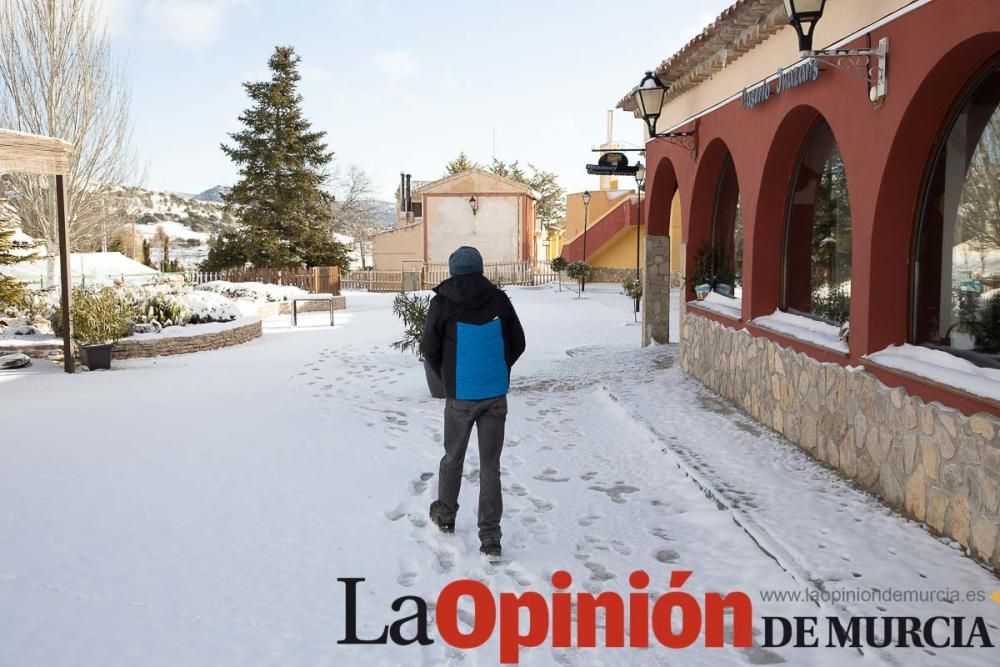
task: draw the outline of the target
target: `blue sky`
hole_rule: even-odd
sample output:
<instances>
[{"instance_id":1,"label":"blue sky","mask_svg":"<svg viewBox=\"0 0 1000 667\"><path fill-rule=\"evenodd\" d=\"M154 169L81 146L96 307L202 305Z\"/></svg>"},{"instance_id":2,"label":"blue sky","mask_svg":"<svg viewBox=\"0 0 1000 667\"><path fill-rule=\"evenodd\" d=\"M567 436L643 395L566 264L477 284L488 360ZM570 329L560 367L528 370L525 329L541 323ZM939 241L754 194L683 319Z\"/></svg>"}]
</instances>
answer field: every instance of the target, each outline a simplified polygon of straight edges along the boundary
<instances>
[{"instance_id":1,"label":"blue sky","mask_svg":"<svg viewBox=\"0 0 1000 667\"><path fill-rule=\"evenodd\" d=\"M596 186L596 179L586 176L583 165L594 158L590 150L605 138L606 112L648 69L670 55L729 5L731 0L633 0L627 3L587 0L428 1L352 0L103 0L115 53L126 62L131 80L135 145L146 168L144 184L149 188L192 193L236 178L235 170L217 146L238 126L237 117L248 103L240 82L267 77L266 62L275 44L294 46L302 59L304 109L315 128L325 130L339 168L356 163L372 175L378 196L390 199L402 170L421 180L441 177L444 163L465 149L475 161L490 161L495 129L497 157L531 162L557 173L570 192ZM615 120L615 139L632 145L641 142L641 121L619 112Z\"/></svg>"}]
</instances>

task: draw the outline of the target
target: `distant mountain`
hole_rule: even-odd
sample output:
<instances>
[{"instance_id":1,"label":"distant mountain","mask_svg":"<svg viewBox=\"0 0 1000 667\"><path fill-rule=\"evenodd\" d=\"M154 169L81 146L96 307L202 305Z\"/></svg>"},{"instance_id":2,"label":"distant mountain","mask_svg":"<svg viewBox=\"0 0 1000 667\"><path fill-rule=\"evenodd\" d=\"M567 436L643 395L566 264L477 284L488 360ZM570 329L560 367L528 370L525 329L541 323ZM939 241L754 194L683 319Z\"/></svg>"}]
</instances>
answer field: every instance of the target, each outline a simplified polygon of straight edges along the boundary
<instances>
[{"instance_id":1,"label":"distant mountain","mask_svg":"<svg viewBox=\"0 0 1000 667\"><path fill-rule=\"evenodd\" d=\"M223 185L217 185L191 197L192 199L200 201L219 203L223 203L223 195L228 194L231 190L231 188Z\"/></svg>"}]
</instances>

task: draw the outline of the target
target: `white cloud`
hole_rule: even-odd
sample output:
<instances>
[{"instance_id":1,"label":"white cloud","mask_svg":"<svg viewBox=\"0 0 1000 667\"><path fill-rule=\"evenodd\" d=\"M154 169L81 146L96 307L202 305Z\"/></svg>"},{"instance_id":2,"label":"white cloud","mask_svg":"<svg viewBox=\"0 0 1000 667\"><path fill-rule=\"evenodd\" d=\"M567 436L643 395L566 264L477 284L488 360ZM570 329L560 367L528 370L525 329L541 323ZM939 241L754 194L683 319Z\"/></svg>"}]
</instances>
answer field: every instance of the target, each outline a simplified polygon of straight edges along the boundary
<instances>
[{"instance_id":1,"label":"white cloud","mask_svg":"<svg viewBox=\"0 0 1000 667\"><path fill-rule=\"evenodd\" d=\"M152 28L159 31L165 36L185 46L192 47L200 47L212 43L220 36L227 11L242 4L243 0L156 0L146 4L145 15Z\"/></svg>"},{"instance_id":2,"label":"white cloud","mask_svg":"<svg viewBox=\"0 0 1000 667\"><path fill-rule=\"evenodd\" d=\"M375 63L377 68L383 73L392 77L402 77L410 75L416 72L418 68L418 63L416 58L410 51L399 48L380 50L375 53Z\"/></svg>"}]
</instances>

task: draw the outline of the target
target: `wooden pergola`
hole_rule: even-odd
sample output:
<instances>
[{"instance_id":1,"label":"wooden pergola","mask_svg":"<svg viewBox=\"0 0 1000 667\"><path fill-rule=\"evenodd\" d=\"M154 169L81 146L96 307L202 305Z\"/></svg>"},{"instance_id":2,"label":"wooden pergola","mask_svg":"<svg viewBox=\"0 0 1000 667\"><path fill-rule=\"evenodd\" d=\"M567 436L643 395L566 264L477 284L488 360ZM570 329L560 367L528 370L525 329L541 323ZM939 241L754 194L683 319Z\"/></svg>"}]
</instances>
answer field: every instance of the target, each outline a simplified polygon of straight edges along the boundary
<instances>
[{"instance_id":1,"label":"wooden pergola","mask_svg":"<svg viewBox=\"0 0 1000 667\"><path fill-rule=\"evenodd\" d=\"M68 373L75 372L75 360L72 345L71 316L71 274L64 176L68 173L74 153L74 145L59 139L0 129L0 173L15 172L54 176L55 180L59 242L61 299L64 364L64 370Z\"/></svg>"}]
</instances>

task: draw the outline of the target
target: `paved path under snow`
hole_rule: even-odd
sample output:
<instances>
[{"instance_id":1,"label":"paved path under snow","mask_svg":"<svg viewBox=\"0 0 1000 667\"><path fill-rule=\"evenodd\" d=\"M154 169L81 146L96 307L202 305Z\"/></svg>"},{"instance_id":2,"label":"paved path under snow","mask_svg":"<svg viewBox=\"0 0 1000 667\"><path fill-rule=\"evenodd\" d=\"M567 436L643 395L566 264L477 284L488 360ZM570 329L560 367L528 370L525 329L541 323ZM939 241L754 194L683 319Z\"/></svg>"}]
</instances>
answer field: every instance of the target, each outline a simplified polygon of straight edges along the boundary
<instances>
[{"instance_id":1,"label":"paved path under snow","mask_svg":"<svg viewBox=\"0 0 1000 667\"><path fill-rule=\"evenodd\" d=\"M387 349L400 328L389 311L391 296L352 294L335 330L320 326L321 316L306 315L299 330L271 322L263 340L238 348L177 358L123 362L116 371L65 377L42 367L25 374L0 376L0 402L6 414L0 452L0 665L194 665L497 664L496 640L475 651L454 651L439 641L428 647L338 647L344 626L342 577L362 577L359 633L374 635L395 616L388 606L398 595L417 594L431 601L444 584L461 576L481 579L497 590L548 592L552 570L568 569L578 590L628 592L627 574L638 568L652 573L651 591L664 592L671 568L692 569L687 592L745 590L754 599L755 615L985 615L999 638L1000 608L992 603L889 605L760 601L759 590L835 590L854 587L992 590L1000 585L989 573L919 527L902 520L773 434L743 416L678 371L673 346L639 350L626 297L595 291L582 300L548 289L509 289L527 330L529 352L515 370L503 460L505 559L494 566L478 557L475 523L478 459L472 439L456 535L444 537L426 520L426 509L435 495L442 403L427 398L421 368L412 357ZM995 665L995 651L800 649L710 649L626 651L557 650L546 646L522 651L522 664L809 665Z\"/></svg>"}]
</instances>

